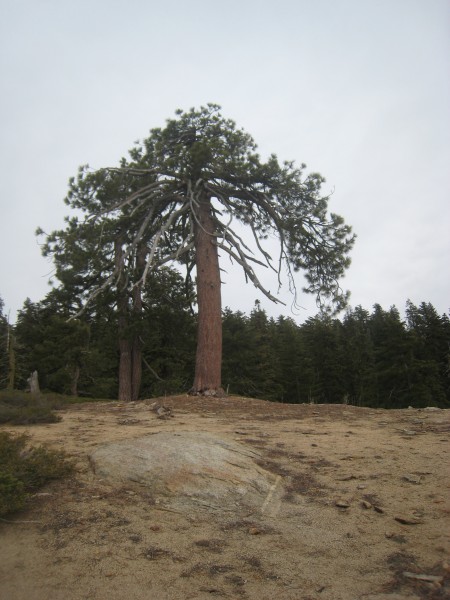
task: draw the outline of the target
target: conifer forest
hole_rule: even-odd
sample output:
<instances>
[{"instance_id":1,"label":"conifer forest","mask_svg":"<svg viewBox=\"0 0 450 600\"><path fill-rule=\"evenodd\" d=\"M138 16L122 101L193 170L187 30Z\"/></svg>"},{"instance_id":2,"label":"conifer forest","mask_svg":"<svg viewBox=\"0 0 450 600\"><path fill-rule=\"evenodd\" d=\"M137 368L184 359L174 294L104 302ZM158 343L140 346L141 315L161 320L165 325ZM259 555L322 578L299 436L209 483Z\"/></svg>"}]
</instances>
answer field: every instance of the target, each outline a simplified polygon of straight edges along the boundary
<instances>
[{"instance_id":1,"label":"conifer forest","mask_svg":"<svg viewBox=\"0 0 450 600\"><path fill-rule=\"evenodd\" d=\"M223 352L222 379L225 390L232 394L290 403L347 403L359 406L395 408L434 406L450 407L450 382L449 371L450 321L447 315L439 315L430 303L422 302L419 306L407 301L404 320L395 306L386 310L377 304L369 311L361 307L348 310L342 318L314 317L299 325L290 317L269 318L257 301L250 315L224 308L223 314ZM72 320L61 292L53 289L43 301L36 303L26 300L14 326L9 326L3 311L0 317L1 346L0 363L1 388L26 389L29 373L38 370L41 389L88 398L117 398L119 381L118 315L106 303ZM187 392L194 371L196 314L192 312L183 290L184 282L179 273L166 269L157 284L148 285L153 293L146 296L144 303L145 317L139 325L142 342L142 381L139 397L144 398ZM129 335L134 333L131 324Z\"/></svg>"}]
</instances>

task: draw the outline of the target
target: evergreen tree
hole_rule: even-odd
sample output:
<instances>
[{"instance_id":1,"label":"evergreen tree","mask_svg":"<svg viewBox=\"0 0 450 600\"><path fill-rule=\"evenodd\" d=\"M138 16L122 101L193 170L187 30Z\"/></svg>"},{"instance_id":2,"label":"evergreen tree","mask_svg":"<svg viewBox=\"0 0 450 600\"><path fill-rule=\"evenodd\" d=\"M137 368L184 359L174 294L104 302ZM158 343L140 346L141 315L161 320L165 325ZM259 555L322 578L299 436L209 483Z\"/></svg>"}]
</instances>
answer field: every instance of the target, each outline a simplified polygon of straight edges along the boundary
<instances>
[{"instance_id":1,"label":"evergreen tree","mask_svg":"<svg viewBox=\"0 0 450 600\"><path fill-rule=\"evenodd\" d=\"M304 348L310 358L309 370L312 376L309 390L310 401L324 403L338 403L343 402L347 394L345 380L342 332L342 324L338 320L323 316L311 318L302 326L302 335L304 339Z\"/></svg>"},{"instance_id":2,"label":"evergreen tree","mask_svg":"<svg viewBox=\"0 0 450 600\"><path fill-rule=\"evenodd\" d=\"M141 340L144 363L143 371L143 386L142 395L147 396L156 396L184 392L193 376L194 368L196 319L193 314L190 301L194 296L192 286L186 287L186 283L180 273L167 267L163 267L150 276L143 293L143 318L135 324L137 333Z\"/></svg>"},{"instance_id":3,"label":"evergreen tree","mask_svg":"<svg viewBox=\"0 0 450 600\"><path fill-rule=\"evenodd\" d=\"M411 387L413 383L413 347L411 338L408 334L404 325L401 320L399 312L394 306L385 312L380 305L376 304L370 319L370 331L374 346L374 373L376 389L376 405L381 407L400 408L409 405L410 401Z\"/></svg>"},{"instance_id":4,"label":"evergreen tree","mask_svg":"<svg viewBox=\"0 0 450 600\"><path fill-rule=\"evenodd\" d=\"M254 309L251 312L248 322L249 334L252 341L253 352L250 360L250 364L252 372L252 396L259 398L265 398L269 400L282 400L284 390L279 369L279 363L275 345L276 331L276 323L272 318L268 319L266 311L261 308L259 301L256 301Z\"/></svg>"},{"instance_id":5,"label":"evergreen tree","mask_svg":"<svg viewBox=\"0 0 450 600\"><path fill-rule=\"evenodd\" d=\"M87 352L89 337L89 330L87 325L78 320L68 320L68 316L55 302L55 295L50 293L45 300L39 303L32 303L28 298L25 302L23 309L19 312L15 330L18 342L21 349L20 356L21 374L18 382L20 387L25 387L27 378L31 372L38 371L40 384L42 388L77 396L80 374L84 364L84 357Z\"/></svg>"},{"instance_id":6,"label":"evergreen tree","mask_svg":"<svg viewBox=\"0 0 450 600\"><path fill-rule=\"evenodd\" d=\"M248 317L240 311L234 312L227 307L223 313L223 353L222 378L227 391L233 394L237 394L246 396L250 396L253 387L254 373L252 373L253 355L255 348L249 332Z\"/></svg>"},{"instance_id":7,"label":"evergreen tree","mask_svg":"<svg viewBox=\"0 0 450 600\"><path fill-rule=\"evenodd\" d=\"M1 296L0 298L0 389L8 386L9 378L9 365L10 343L9 333L10 335L9 325L7 319L3 314L4 308L4 302Z\"/></svg>"},{"instance_id":8,"label":"evergreen tree","mask_svg":"<svg viewBox=\"0 0 450 600\"><path fill-rule=\"evenodd\" d=\"M274 154L264 163L256 153L256 145L250 136L220 115L218 105L209 105L198 110L178 111L176 119L169 120L164 129L154 129L146 140L131 151L129 160L123 159L119 168L102 169L93 173L86 167L81 168L77 180L71 181L67 202L72 209L83 211L88 219L81 225L72 220L74 235L84 235L86 224L93 223L101 231L116 231L118 236L109 238L116 246L114 266L103 283L99 283L97 290L115 282L120 292L128 284L135 289L144 284L148 272L170 261L184 260L189 274L195 266L198 309L197 348L193 392L221 393L222 334L219 250L243 267L246 278L275 303L278 299L262 286L254 269L257 264L269 267L280 273L281 265L285 264L291 286L295 290L294 271L304 270L307 282L306 292L315 294L320 305L330 305L340 310L348 300L338 283L349 264L348 254L354 242L351 230L338 215L328 213L328 199L321 195L322 177L316 174L304 175L304 165L297 169L291 161L280 165ZM145 248L146 259L143 271L138 270L138 279L129 279L128 261L141 246ZM233 220L246 224L261 255L257 258L234 229ZM271 256L261 243L269 235L276 235L280 245L278 260L273 267ZM57 244L65 235L50 236L50 244Z\"/></svg>"},{"instance_id":9,"label":"evergreen tree","mask_svg":"<svg viewBox=\"0 0 450 600\"><path fill-rule=\"evenodd\" d=\"M374 367L375 363L374 348L369 325L370 319L369 312L358 305L356 308L347 312L343 320L344 365L346 384L346 393L350 404L361 406L371 406L375 402L376 394L374 376Z\"/></svg>"},{"instance_id":10,"label":"evergreen tree","mask_svg":"<svg viewBox=\"0 0 450 600\"><path fill-rule=\"evenodd\" d=\"M16 332L20 348L21 377L18 382L21 387L25 387L28 374L36 369L39 373L41 387L56 392L108 398L117 397L119 386L118 372L120 360L120 349L117 344L117 312L104 295L99 295L86 311L78 318L69 319L67 289L60 287L52 290L42 302L36 303L27 300L18 316ZM142 393L148 396L182 391L193 372L193 344L195 324L185 290L185 282L179 273L167 268L163 268L150 277L142 293L143 303L143 317L129 322L127 335L132 339L138 337L142 348L144 368Z\"/></svg>"},{"instance_id":11,"label":"evergreen tree","mask_svg":"<svg viewBox=\"0 0 450 600\"><path fill-rule=\"evenodd\" d=\"M418 308L408 300L406 310L407 324L408 330L412 338L414 361L413 365L414 369L411 390L411 404L422 406L450 403L449 389L450 321L446 315L440 316L431 304L422 302Z\"/></svg>"},{"instance_id":12,"label":"evergreen tree","mask_svg":"<svg viewBox=\"0 0 450 600\"><path fill-rule=\"evenodd\" d=\"M291 403L297 403L307 401L307 366L302 348L300 329L292 319L281 316L277 319L276 326L276 333L274 341L274 351L276 355L278 364L278 376L283 389L280 401Z\"/></svg>"},{"instance_id":13,"label":"evergreen tree","mask_svg":"<svg viewBox=\"0 0 450 600\"><path fill-rule=\"evenodd\" d=\"M136 333L136 324L142 317L142 277L145 266L147 248L144 240L130 250L127 230L128 222L116 223L110 220L106 220L99 223L94 220L81 223L78 218L67 219L67 226L65 230L54 232L47 237L43 249L43 255L53 257L55 265L55 277L60 281L67 300L67 309L74 315L78 316L86 310L88 303L90 312L100 306L104 309L110 306L111 322L116 324L116 343L119 350L119 399L126 401L138 398L141 384L142 370L142 350L139 336ZM107 186L101 193L107 195L115 193L118 189ZM42 230L38 230L37 234L43 234Z\"/></svg>"},{"instance_id":14,"label":"evergreen tree","mask_svg":"<svg viewBox=\"0 0 450 600\"><path fill-rule=\"evenodd\" d=\"M260 304L256 300L255 307L249 317L240 312L233 313L228 308L224 312L223 318L224 346L224 357L223 368L224 380L231 392L253 397L275 400L280 400L283 395L283 388L277 368L277 356L274 342L276 335L276 325L273 319L268 319L265 311L261 309Z\"/></svg>"}]
</instances>

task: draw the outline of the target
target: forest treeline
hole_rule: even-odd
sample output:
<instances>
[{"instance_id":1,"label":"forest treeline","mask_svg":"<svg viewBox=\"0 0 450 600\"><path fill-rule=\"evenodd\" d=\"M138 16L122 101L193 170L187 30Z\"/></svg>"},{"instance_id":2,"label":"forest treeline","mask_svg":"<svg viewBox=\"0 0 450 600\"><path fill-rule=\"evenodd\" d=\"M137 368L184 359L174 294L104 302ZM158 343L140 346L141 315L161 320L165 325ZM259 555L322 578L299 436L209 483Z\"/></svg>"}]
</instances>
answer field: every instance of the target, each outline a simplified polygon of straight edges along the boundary
<instances>
[{"instance_id":1,"label":"forest treeline","mask_svg":"<svg viewBox=\"0 0 450 600\"><path fill-rule=\"evenodd\" d=\"M290 317L269 318L257 301L249 315L226 308L223 312L223 384L228 393L291 403L348 403L353 405L392 408L433 406L450 407L450 321L447 315L439 315L431 304L424 302L417 306L407 301L404 321L395 307L385 310L377 304L369 311L359 306L347 311L341 319L317 316L299 325ZM113 304L104 299L74 319L75 310L60 289L53 289L41 303L26 300L14 326L9 326L0 303L0 386L25 390L30 372L37 370L42 390L91 397L117 398L119 355L117 336L117 316ZM148 287L144 303L145 315L137 324L129 323L129 336L136 336L135 327L141 340L143 369L140 398L187 392L194 371L196 316L186 299L183 278L167 268Z\"/></svg>"}]
</instances>

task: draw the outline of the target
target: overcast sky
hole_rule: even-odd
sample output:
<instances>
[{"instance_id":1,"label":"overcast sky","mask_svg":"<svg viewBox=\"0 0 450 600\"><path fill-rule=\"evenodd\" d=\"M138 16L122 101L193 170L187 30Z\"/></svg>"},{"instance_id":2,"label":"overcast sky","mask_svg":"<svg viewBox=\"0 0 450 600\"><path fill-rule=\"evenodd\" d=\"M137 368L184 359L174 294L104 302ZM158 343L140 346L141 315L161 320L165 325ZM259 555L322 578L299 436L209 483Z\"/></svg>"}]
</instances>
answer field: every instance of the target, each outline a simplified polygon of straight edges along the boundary
<instances>
[{"instance_id":1,"label":"overcast sky","mask_svg":"<svg viewBox=\"0 0 450 600\"><path fill-rule=\"evenodd\" d=\"M47 294L52 265L42 257L33 231L40 225L47 232L63 226L67 181L82 163L97 168L115 165L133 144L174 115L174 111L213 102L222 105L222 115L233 119L254 137L263 158L275 152L281 160L295 160L327 178L324 192L333 192L329 209L343 216L359 235L343 287L351 290L351 305L371 309L374 303L403 310L406 300L431 302L441 314L450 308L450 0L231 0L221 3L210 0L0 0L0 117L1 213L0 236L0 294L13 321L27 296L38 302ZM249 313L258 297L270 315L289 314L300 323L316 312L312 298L300 297L301 310L292 315L288 283L278 294L288 307L274 306L225 263L223 305ZM277 282L262 278L274 294Z\"/></svg>"}]
</instances>

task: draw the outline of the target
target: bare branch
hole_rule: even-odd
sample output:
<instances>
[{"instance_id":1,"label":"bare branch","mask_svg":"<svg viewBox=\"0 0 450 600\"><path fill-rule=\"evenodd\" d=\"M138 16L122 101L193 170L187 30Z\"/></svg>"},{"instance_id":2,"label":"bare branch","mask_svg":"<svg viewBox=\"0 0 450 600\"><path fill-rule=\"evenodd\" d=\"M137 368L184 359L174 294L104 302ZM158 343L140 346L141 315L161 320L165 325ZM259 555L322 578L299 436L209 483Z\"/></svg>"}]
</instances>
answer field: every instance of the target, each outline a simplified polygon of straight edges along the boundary
<instances>
[{"instance_id":1,"label":"bare branch","mask_svg":"<svg viewBox=\"0 0 450 600\"><path fill-rule=\"evenodd\" d=\"M238 251L240 256L257 264L266 268L272 266L263 262L259 260L254 257L244 253L241 248L241 244L236 240L241 240L237 235L236 238L233 235L234 232L229 231L224 238L230 243L230 247L235 247ZM226 248L222 241L222 246L220 247Z\"/></svg>"},{"instance_id":2,"label":"bare branch","mask_svg":"<svg viewBox=\"0 0 450 600\"><path fill-rule=\"evenodd\" d=\"M250 280L267 298L273 302L285 305L285 303L275 297L267 290L262 285L254 272L252 267L248 263L245 256L238 256L233 250L226 246L218 242L217 246L222 249L233 259L242 267L246 275Z\"/></svg>"},{"instance_id":3,"label":"bare branch","mask_svg":"<svg viewBox=\"0 0 450 600\"><path fill-rule=\"evenodd\" d=\"M158 381L164 381L149 364L145 358L146 357L142 357L142 360L145 365L148 369L154 376Z\"/></svg>"},{"instance_id":4,"label":"bare branch","mask_svg":"<svg viewBox=\"0 0 450 600\"><path fill-rule=\"evenodd\" d=\"M141 278L143 284L145 284L149 269L154 266L154 259L156 251L159 245L160 240L162 235L171 227L172 223L178 219L178 217L185 213L189 210L189 205L185 203L176 211L170 213L166 221L156 233L153 242L147 262L145 267L144 272Z\"/></svg>"}]
</instances>

